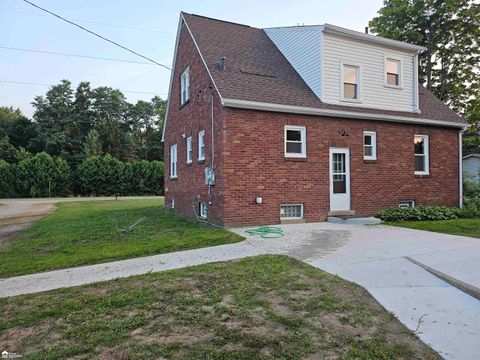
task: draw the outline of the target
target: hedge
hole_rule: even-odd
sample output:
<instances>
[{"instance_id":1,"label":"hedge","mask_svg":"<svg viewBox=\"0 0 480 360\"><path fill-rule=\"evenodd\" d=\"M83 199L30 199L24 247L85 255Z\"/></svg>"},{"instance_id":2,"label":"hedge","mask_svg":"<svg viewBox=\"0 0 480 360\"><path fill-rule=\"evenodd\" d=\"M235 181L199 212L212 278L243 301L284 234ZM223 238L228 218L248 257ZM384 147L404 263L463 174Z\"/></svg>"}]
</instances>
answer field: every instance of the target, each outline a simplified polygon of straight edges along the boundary
<instances>
[{"instance_id":1,"label":"hedge","mask_svg":"<svg viewBox=\"0 0 480 360\"><path fill-rule=\"evenodd\" d=\"M472 207L466 207L462 209L453 207L437 206L418 206L420 207L408 208L395 208L378 212L377 217L385 221L412 221L435 220L446 220L460 218L475 218L480 217L480 209L476 209Z\"/></svg>"},{"instance_id":2,"label":"hedge","mask_svg":"<svg viewBox=\"0 0 480 360\"><path fill-rule=\"evenodd\" d=\"M77 195L90 196L139 195L163 195L164 165L159 161L138 161L131 163L124 163L110 155L88 157L77 168L72 170L66 161L60 158L55 158L44 152L27 158L16 164L10 164L0 159L0 197L41 197Z\"/></svg>"}]
</instances>

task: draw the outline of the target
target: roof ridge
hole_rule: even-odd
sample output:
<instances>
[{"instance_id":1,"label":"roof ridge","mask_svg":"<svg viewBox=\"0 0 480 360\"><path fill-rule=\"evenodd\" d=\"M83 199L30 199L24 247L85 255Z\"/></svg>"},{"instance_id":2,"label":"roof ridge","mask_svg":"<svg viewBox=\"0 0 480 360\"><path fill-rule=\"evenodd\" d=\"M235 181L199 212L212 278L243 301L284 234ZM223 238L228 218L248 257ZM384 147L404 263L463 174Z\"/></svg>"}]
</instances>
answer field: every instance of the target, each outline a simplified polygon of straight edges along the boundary
<instances>
[{"instance_id":1,"label":"roof ridge","mask_svg":"<svg viewBox=\"0 0 480 360\"><path fill-rule=\"evenodd\" d=\"M191 13L184 12L182 11L183 14L185 14L202 18L210 20L212 20L225 23L241 26L249 28L255 28L248 25L243 24L229 21L219 19L205 16Z\"/></svg>"}]
</instances>

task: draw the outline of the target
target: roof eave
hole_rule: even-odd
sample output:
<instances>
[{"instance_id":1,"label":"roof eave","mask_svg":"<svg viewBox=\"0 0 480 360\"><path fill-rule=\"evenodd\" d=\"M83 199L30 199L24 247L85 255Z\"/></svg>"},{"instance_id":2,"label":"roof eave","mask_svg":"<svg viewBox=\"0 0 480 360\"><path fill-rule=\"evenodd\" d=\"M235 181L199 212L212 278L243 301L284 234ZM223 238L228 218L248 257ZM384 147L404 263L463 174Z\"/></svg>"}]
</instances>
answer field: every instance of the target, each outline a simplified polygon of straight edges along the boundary
<instances>
[{"instance_id":1,"label":"roof eave","mask_svg":"<svg viewBox=\"0 0 480 360\"><path fill-rule=\"evenodd\" d=\"M356 39L391 47L404 50L418 53L422 52L426 50L426 48L421 46L399 41L381 37L352 30L344 28L329 24L324 24L324 31L327 33L339 35L348 37Z\"/></svg>"},{"instance_id":2,"label":"roof eave","mask_svg":"<svg viewBox=\"0 0 480 360\"><path fill-rule=\"evenodd\" d=\"M222 105L226 107L247 109L263 111L290 113L309 115L335 117L350 118L366 120L382 121L402 123L418 124L436 126L450 127L462 129L466 129L466 124L450 121L430 119L416 118L405 116L392 115L357 112L307 107L295 106L271 103L259 102L235 99L231 99L223 98Z\"/></svg>"}]
</instances>

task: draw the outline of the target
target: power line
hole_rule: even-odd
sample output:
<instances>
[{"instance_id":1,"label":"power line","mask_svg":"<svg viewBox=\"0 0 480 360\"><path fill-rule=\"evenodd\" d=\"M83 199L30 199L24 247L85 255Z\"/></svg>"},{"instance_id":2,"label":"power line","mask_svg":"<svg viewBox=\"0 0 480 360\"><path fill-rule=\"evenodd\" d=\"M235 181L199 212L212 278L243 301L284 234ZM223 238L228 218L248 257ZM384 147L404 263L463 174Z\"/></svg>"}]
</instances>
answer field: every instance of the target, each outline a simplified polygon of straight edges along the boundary
<instances>
[{"instance_id":1,"label":"power line","mask_svg":"<svg viewBox=\"0 0 480 360\"><path fill-rule=\"evenodd\" d=\"M154 29L150 29L130 26L106 23L94 21L81 19L70 19L73 21L88 23L105 26L112 27L128 29L139 31L150 32L162 33L169 34L173 34L171 33L173 32ZM29 12L25 12L13 10L5 9L0 9L0 12L7 12L26 15L33 16L48 17L48 15L34 14Z\"/></svg>"},{"instance_id":2,"label":"power line","mask_svg":"<svg viewBox=\"0 0 480 360\"><path fill-rule=\"evenodd\" d=\"M40 50L29 49L19 48L8 47L0 46L0 49L18 51L30 52L37 53L53 55L58 55L83 58L100 60L120 62L137 64L154 65L150 62L144 62L131 60L127 60L111 58L107 58L91 56L86 55L74 54L65 53Z\"/></svg>"},{"instance_id":3,"label":"power line","mask_svg":"<svg viewBox=\"0 0 480 360\"><path fill-rule=\"evenodd\" d=\"M14 84L25 85L29 85L48 86L55 86L57 85L44 83L27 82L12 80L4 80L0 79L0 83ZM165 93L157 93L140 91L120 90L123 92L130 93L144 94L149 95L168 95Z\"/></svg>"},{"instance_id":4,"label":"power line","mask_svg":"<svg viewBox=\"0 0 480 360\"><path fill-rule=\"evenodd\" d=\"M150 58L140 54L139 53L128 48L120 44L101 35L82 26L64 18L61 16L52 12L33 3L27 0L22 0L26 3L32 6L50 14L58 18L87 32L93 35L113 44L136 55L145 59L155 64L170 70L172 69Z\"/></svg>"}]
</instances>

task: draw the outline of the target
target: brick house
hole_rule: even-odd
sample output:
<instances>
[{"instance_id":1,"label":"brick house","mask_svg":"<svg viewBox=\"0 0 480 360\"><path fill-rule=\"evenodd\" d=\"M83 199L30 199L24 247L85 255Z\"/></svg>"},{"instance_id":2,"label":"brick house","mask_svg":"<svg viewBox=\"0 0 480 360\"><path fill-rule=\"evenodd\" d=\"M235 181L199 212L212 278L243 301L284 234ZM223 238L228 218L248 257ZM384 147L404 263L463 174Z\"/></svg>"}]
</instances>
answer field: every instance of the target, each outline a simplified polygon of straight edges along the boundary
<instances>
[{"instance_id":1,"label":"brick house","mask_svg":"<svg viewBox=\"0 0 480 360\"><path fill-rule=\"evenodd\" d=\"M428 204L461 206L461 132L466 125L465 121L418 83L418 54L423 51L422 47L328 25L261 29L181 12L163 136L166 162L165 205L190 217L204 217L210 222L226 226L272 224L291 221L324 221L330 215L370 216L385 208Z\"/></svg>"}]
</instances>

